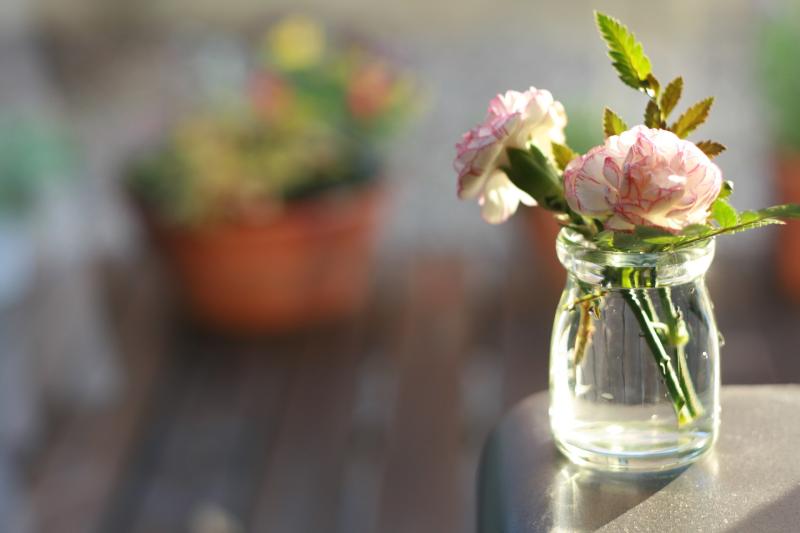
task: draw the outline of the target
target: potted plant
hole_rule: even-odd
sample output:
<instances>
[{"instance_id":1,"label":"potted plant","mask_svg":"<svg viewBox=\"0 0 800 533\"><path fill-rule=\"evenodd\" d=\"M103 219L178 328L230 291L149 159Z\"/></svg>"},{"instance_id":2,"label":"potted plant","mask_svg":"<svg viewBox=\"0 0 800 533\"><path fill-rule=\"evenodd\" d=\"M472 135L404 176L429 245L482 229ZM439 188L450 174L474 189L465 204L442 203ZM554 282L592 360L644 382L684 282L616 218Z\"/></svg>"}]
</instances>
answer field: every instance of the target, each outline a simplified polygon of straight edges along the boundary
<instances>
[{"instance_id":1,"label":"potted plant","mask_svg":"<svg viewBox=\"0 0 800 533\"><path fill-rule=\"evenodd\" d=\"M759 63L763 69L762 79L775 149L773 153L775 188L780 202L800 202L800 125L800 64L796 61L800 54L800 8L787 6L786 12L765 22L760 38ZM795 301L800 301L800 224L792 223L779 234L776 249L776 260L777 277L785 294Z\"/></svg>"},{"instance_id":2,"label":"potted plant","mask_svg":"<svg viewBox=\"0 0 800 533\"><path fill-rule=\"evenodd\" d=\"M271 27L247 60L254 65L236 98L197 107L175 124L156 147L134 161L126 181L150 231L175 277L192 314L206 324L232 332L281 331L346 316L360 309L368 292L370 259L384 193L380 177L380 139L397 128L408 109L412 90L409 78L392 68L388 61L360 43L329 40L320 26L305 17L290 16Z\"/></svg>"}]
</instances>

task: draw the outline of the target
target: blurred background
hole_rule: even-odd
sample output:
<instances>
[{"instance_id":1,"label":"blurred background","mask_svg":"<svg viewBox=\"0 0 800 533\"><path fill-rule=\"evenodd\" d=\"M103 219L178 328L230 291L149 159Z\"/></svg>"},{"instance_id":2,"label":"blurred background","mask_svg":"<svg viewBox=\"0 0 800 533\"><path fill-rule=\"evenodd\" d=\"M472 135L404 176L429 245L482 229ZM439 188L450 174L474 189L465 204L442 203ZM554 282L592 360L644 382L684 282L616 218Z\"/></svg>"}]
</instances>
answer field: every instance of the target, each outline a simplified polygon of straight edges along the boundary
<instances>
[{"instance_id":1,"label":"blurred background","mask_svg":"<svg viewBox=\"0 0 800 533\"><path fill-rule=\"evenodd\" d=\"M580 152L601 141L600 111L608 104L633 125L645 102L616 79L593 25L593 8L618 16L641 38L662 82L682 74L687 103L715 94L712 118L693 139L712 138L729 146L717 162L737 187L732 203L742 209L800 200L800 11L795 1L716 0L703 2L565 1L426 2L197 0L4 0L0 6L0 532L456 532L473 528L475 469L483 440L501 415L521 398L547 387L548 330L564 278L553 254L554 224L526 211L498 228L481 222L476 204L456 202L452 161L459 136L483 118L489 98L506 89L547 88L568 108L567 141ZM722 383L800 382L797 323L800 294L800 230L796 223L720 241L709 283L725 340Z\"/></svg>"}]
</instances>

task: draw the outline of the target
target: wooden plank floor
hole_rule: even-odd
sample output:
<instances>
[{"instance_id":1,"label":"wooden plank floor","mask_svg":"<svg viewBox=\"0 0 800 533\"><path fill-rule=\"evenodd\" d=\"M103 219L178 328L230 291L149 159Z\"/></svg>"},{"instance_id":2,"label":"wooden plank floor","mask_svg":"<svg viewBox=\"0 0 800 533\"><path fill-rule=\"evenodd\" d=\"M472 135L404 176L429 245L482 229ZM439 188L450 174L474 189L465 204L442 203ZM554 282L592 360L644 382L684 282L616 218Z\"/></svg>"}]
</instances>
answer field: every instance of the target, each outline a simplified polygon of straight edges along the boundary
<instances>
[{"instance_id":1,"label":"wooden plank floor","mask_svg":"<svg viewBox=\"0 0 800 533\"><path fill-rule=\"evenodd\" d=\"M37 530L46 533L272 532L277 533L441 533L473 530L474 471L483 440L503 412L526 395L546 387L549 331L558 291L548 283L537 285L534 260L523 254L493 280L483 279L459 256L422 253L381 270L368 311L354 320L283 337L236 341L203 333L165 311L156 275L132 277L117 299L119 332L128 368L128 385L122 402L107 412L61 418L35 466L31 480ZM755 277L745 268L712 276L710 283L728 345L724 348L723 382L800 382L800 360L796 351L798 311L776 301L771 290L747 283Z\"/></svg>"}]
</instances>

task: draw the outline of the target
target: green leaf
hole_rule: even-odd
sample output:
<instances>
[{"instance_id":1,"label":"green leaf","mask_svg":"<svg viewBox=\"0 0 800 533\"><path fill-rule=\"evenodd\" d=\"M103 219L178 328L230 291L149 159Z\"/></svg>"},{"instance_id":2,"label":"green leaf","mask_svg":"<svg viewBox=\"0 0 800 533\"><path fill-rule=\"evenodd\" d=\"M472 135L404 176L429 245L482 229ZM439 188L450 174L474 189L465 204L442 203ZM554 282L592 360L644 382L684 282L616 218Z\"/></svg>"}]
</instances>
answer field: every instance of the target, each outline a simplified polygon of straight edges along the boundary
<instances>
[{"instance_id":1,"label":"green leaf","mask_svg":"<svg viewBox=\"0 0 800 533\"><path fill-rule=\"evenodd\" d=\"M781 225L786 223L782 221L774 218L762 218L746 223L742 223L726 228L720 229L714 232L713 236L739 233L753 229L756 229L770 225Z\"/></svg>"},{"instance_id":2,"label":"green leaf","mask_svg":"<svg viewBox=\"0 0 800 533\"><path fill-rule=\"evenodd\" d=\"M695 104L682 114L679 118L669 129L675 133L679 138L685 138L695 130L699 126L706 121L715 98L709 97Z\"/></svg>"},{"instance_id":3,"label":"green leaf","mask_svg":"<svg viewBox=\"0 0 800 533\"><path fill-rule=\"evenodd\" d=\"M758 215L766 217L781 218L800 218L800 205L796 204L784 204L770 207L756 211Z\"/></svg>"},{"instance_id":4,"label":"green leaf","mask_svg":"<svg viewBox=\"0 0 800 533\"><path fill-rule=\"evenodd\" d=\"M627 124L614 112L609 108L605 106L603 114L603 127L605 138L615 135L618 135L629 129L628 128Z\"/></svg>"},{"instance_id":5,"label":"green leaf","mask_svg":"<svg viewBox=\"0 0 800 533\"><path fill-rule=\"evenodd\" d=\"M680 235L687 237L700 236L714 230L714 228L707 224L691 224L683 229Z\"/></svg>"},{"instance_id":6,"label":"green leaf","mask_svg":"<svg viewBox=\"0 0 800 533\"><path fill-rule=\"evenodd\" d=\"M662 114L656 101L651 99L649 100L645 111L644 120L645 125L650 128L662 128L664 124L661 117Z\"/></svg>"},{"instance_id":7,"label":"green leaf","mask_svg":"<svg viewBox=\"0 0 800 533\"><path fill-rule=\"evenodd\" d=\"M729 197L733 193L734 189L734 183L729 180L725 180L722 185L720 192L718 196L719 199L725 199Z\"/></svg>"},{"instance_id":8,"label":"green leaf","mask_svg":"<svg viewBox=\"0 0 800 533\"><path fill-rule=\"evenodd\" d=\"M696 144L698 148L706 154L709 158L713 158L726 150L726 147L720 143L714 141L708 140L704 140L697 143Z\"/></svg>"},{"instance_id":9,"label":"green leaf","mask_svg":"<svg viewBox=\"0 0 800 533\"><path fill-rule=\"evenodd\" d=\"M609 248L613 246L613 241L615 232L610 230L605 230L596 234L593 239L593 242L602 248Z\"/></svg>"},{"instance_id":10,"label":"green leaf","mask_svg":"<svg viewBox=\"0 0 800 533\"><path fill-rule=\"evenodd\" d=\"M503 169L514 185L526 192L534 198L540 206L552 211L563 212L567 209L560 178L543 153L536 146L531 146L529 150L511 148L507 150L510 165Z\"/></svg>"},{"instance_id":11,"label":"green leaf","mask_svg":"<svg viewBox=\"0 0 800 533\"><path fill-rule=\"evenodd\" d=\"M651 239L668 237L672 237L675 235L664 229L648 226L636 226L634 230L634 234L638 237L642 239Z\"/></svg>"},{"instance_id":12,"label":"green leaf","mask_svg":"<svg viewBox=\"0 0 800 533\"><path fill-rule=\"evenodd\" d=\"M739 221L739 216L735 208L732 206L724 199L717 198L711 206L711 218L718 223L721 228L727 228L735 226Z\"/></svg>"},{"instance_id":13,"label":"green leaf","mask_svg":"<svg viewBox=\"0 0 800 533\"><path fill-rule=\"evenodd\" d=\"M740 214L738 223L732 226L721 228L707 230L703 233L690 237L686 237L680 242L674 245L667 246L666 249L673 249L686 246L714 237L722 235L738 233L775 224L784 224L784 222L776 218L766 217L762 214L765 210L759 211L747 211Z\"/></svg>"},{"instance_id":14,"label":"green leaf","mask_svg":"<svg viewBox=\"0 0 800 533\"><path fill-rule=\"evenodd\" d=\"M633 233L623 232L614 232L613 239L613 245L615 249L633 251L641 247L643 243L640 238Z\"/></svg>"},{"instance_id":15,"label":"green leaf","mask_svg":"<svg viewBox=\"0 0 800 533\"><path fill-rule=\"evenodd\" d=\"M608 54L622 81L631 87L638 90L646 90L649 86L647 81L652 69L649 58L645 55L641 43L637 42L634 35L622 24L616 19L595 10L597 27L608 47Z\"/></svg>"},{"instance_id":16,"label":"green leaf","mask_svg":"<svg viewBox=\"0 0 800 533\"><path fill-rule=\"evenodd\" d=\"M662 113L664 119L667 119L676 106L681 97L683 88L683 81L682 77L678 76L669 83L662 94L659 103Z\"/></svg>"},{"instance_id":17,"label":"green leaf","mask_svg":"<svg viewBox=\"0 0 800 533\"><path fill-rule=\"evenodd\" d=\"M558 143L552 142L552 149L555 161L559 170L563 171L567 166L578 154L567 146Z\"/></svg>"},{"instance_id":18,"label":"green leaf","mask_svg":"<svg viewBox=\"0 0 800 533\"><path fill-rule=\"evenodd\" d=\"M652 98L657 99L660 93L660 84L653 74L649 73L645 82L646 86L644 91Z\"/></svg>"}]
</instances>

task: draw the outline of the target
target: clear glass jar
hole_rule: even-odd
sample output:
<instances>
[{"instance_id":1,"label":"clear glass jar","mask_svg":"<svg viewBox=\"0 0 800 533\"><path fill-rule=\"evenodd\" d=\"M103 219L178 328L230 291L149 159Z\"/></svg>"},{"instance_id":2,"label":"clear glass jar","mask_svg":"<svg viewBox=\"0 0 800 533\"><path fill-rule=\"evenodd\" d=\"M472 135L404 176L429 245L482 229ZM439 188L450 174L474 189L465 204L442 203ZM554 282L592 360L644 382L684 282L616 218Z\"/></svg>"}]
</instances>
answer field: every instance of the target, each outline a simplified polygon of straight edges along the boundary
<instances>
[{"instance_id":1,"label":"clear glass jar","mask_svg":"<svg viewBox=\"0 0 800 533\"><path fill-rule=\"evenodd\" d=\"M714 445L719 421L719 336L704 276L713 259L715 242L711 240L664 253L626 253L599 251L574 232L564 228L557 239L557 255L569 274L555 318L551 344L550 375L550 422L556 444L567 457L577 464L612 471L657 471L678 468L695 460Z\"/></svg>"}]
</instances>

